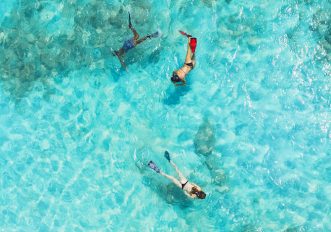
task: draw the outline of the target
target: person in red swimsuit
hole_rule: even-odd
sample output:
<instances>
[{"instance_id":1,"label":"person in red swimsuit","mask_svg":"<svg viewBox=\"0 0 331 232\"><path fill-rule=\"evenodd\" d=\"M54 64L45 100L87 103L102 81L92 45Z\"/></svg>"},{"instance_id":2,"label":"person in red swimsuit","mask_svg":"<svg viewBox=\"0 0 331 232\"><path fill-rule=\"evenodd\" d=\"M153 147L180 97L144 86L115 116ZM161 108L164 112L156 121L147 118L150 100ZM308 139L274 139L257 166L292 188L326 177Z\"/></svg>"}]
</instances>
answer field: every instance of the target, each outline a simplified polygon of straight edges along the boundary
<instances>
[{"instance_id":1,"label":"person in red swimsuit","mask_svg":"<svg viewBox=\"0 0 331 232\"><path fill-rule=\"evenodd\" d=\"M176 86L185 85L186 83L185 76L194 68L196 63L195 58L195 51L197 44L197 39L186 33L182 31L180 31L180 33L188 38L187 52L184 65L180 68L179 69L174 71L172 75L171 80Z\"/></svg>"}]
</instances>

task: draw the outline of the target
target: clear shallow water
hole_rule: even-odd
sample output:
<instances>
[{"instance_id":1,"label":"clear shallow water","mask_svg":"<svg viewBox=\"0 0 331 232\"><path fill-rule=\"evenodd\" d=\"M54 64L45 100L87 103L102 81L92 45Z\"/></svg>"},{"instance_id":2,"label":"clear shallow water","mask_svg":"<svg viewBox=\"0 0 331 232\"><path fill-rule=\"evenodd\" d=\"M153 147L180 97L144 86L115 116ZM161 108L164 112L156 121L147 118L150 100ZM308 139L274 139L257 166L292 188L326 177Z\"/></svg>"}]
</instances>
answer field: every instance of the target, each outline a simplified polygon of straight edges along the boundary
<instances>
[{"instance_id":1,"label":"clear shallow water","mask_svg":"<svg viewBox=\"0 0 331 232\"><path fill-rule=\"evenodd\" d=\"M5 231L180 231L254 231L329 231L331 203L330 113L330 3L326 1L286 1L269 4L259 1L248 3L244 1L206 1L171 1L151 4L147 1L90 1L70 1L64 4L59 1L25 1L1 3L0 60L0 165L1 169L0 210L0 229ZM166 148L171 152L176 163L191 180L201 185L208 195L205 201L189 201L171 184L146 168L144 164L152 158L165 172L175 174L162 155ZM119 62L109 53L109 49L118 49L130 33L126 26L128 9L132 12L133 23L142 35L159 30L163 33L162 38L148 41L127 55L128 73L119 69ZM181 65L185 54L186 40L177 33L181 28L198 37L197 66L189 76L189 86L175 89L169 81L171 71ZM195 147L201 145L195 140L197 132L206 125L207 118L215 139L214 151L210 156L195 155Z\"/></svg>"}]
</instances>

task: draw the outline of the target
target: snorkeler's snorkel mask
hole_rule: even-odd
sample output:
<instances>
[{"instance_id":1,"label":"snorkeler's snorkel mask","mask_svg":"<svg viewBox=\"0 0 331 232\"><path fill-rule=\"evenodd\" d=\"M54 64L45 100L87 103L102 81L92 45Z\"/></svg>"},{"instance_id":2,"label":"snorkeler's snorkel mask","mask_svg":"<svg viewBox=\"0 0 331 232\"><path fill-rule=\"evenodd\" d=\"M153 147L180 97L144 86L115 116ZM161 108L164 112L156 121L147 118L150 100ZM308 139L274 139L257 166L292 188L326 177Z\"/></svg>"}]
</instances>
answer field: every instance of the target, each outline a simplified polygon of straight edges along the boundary
<instances>
[{"instance_id":1,"label":"snorkeler's snorkel mask","mask_svg":"<svg viewBox=\"0 0 331 232\"><path fill-rule=\"evenodd\" d=\"M174 71L172 75L171 80L173 83L182 82L182 81L179 77L175 71Z\"/></svg>"}]
</instances>

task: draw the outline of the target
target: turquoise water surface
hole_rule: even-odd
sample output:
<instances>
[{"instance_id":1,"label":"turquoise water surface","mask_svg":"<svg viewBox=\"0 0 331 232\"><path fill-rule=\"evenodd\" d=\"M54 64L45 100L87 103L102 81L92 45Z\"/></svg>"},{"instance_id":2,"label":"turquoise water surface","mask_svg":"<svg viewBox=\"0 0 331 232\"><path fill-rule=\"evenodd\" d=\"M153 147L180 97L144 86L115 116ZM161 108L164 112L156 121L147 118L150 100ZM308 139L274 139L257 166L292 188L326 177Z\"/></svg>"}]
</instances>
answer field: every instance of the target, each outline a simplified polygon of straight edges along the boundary
<instances>
[{"instance_id":1,"label":"turquoise water surface","mask_svg":"<svg viewBox=\"0 0 331 232\"><path fill-rule=\"evenodd\" d=\"M138 0L58 0L50 1L28 0L4 0L0 5L0 231L282 231L331 231L331 25L331 4L329 0L246 1L242 0L162 0L158 1ZM190 200L173 184L145 167L151 158L165 172L175 175L174 171L163 157L166 148L171 153L174 161L188 178L202 187L207 194L206 200ZM188 76L186 87L174 87L169 79L173 70L180 67L184 60L187 40L177 30L185 30L199 39L196 52L197 66ZM119 61L110 54L132 35L127 26L128 12L131 12L133 24L142 36L159 30L163 36L144 42L126 55L127 71L121 69Z\"/></svg>"}]
</instances>

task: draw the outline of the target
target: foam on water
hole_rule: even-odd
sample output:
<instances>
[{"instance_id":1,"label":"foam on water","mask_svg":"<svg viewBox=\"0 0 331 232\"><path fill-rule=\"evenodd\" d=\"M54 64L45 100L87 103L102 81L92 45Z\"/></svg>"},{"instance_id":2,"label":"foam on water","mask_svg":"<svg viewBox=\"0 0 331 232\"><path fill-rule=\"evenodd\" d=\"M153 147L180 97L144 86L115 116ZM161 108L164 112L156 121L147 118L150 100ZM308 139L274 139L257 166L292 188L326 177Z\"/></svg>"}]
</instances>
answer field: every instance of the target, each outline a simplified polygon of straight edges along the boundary
<instances>
[{"instance_id":1,"label":"foam on water","mask_svg":"<svg viewBox=\"0 0 331 232\"><path fill-rule=\"evenodd\" d=\"M70 0L65 4L61 1L22 1L0 4L0 185L0 229L6 231L210 231L330 231L331 226L329 213L331 209L331 145L330 120L331 116L330 17L331 7L329 1L276 1L271 4L264 1L163 1L96 1ZM186 175L205 190L207 197L205 201L190 201L175 186L146 168L147 161L153 159L165 172L176 175L162 155L165 149L169 150L174 160ZM188 86L175 88L169 80L170 74L183 63L187 40L178 33L180 28L198 37L197 67L188 75ZM130 33L127 27L127 11L132 13L133 24L142 36L160 29L162 37L145 42L127 54L128 72L121 70L119 62L109 51L119 48ZM196 145L214 150L203 155L195 154ZM204 140L201 135L207 119L209 124L206 133L211 139Z\"/></svg>"}]
</instances>

